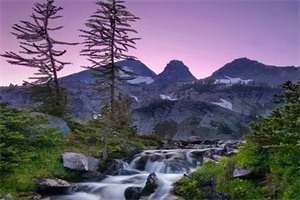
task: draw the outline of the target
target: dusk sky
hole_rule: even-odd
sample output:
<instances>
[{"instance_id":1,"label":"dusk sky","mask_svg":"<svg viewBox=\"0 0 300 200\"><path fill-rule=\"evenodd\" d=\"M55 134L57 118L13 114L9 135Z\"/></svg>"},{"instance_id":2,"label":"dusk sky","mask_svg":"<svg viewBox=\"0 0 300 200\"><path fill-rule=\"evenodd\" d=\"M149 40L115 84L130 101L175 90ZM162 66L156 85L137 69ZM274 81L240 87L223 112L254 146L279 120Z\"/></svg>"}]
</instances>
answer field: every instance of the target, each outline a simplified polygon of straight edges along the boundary
<instances>
[{"instance_id":1,"label":"dusk sky","mask_svg":"<svg viewBox=\"0 0 300 200\"><path fill-rule=\"evenodd\" d=\"M168 0L128 0L126 4L131 11L142 19L134 25L139 34L137 35L143 39L137 42L137 50L131 52L150 68L157 73L161 72L168 62L173 59L178 59L183 61L197 78L202 78L208 76L217 69L236 58L247 57L264 63L283 66L292 65L300 66L300 0ZM60 30L55 35L57 39L73 42L81 42L78 29L84 28L83 23L95 10L95 0L57 0L57 4L65 9L60 13L65 17L57 21L58 23L64 25L64 29ZM31 8L36 0L0 0L0 54L10 50L19 51L18 44L14 36L10 34L12 25L20 20L27 20L32 12ZM19 84L35 71L27 67L10 65L1 56L0 61L0 85L6 85L10 83ZM86 57L79 56L80 46L68 48L66 60L73 63L60 72L60 76L62 76L83 70L80 66L87 65Z\"/></svg>"}]
</instances>

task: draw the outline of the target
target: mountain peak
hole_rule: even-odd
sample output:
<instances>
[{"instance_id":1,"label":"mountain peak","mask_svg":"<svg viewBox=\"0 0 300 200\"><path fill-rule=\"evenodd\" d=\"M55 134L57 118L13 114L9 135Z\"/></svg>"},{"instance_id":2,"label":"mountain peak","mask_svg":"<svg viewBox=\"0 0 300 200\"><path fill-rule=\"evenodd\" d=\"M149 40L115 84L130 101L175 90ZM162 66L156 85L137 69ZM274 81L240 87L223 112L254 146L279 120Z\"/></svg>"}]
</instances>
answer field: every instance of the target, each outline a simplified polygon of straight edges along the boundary
<instances>
[{"instance_id":1,"label":"mountain peak","mask_svg":"<svg viewBox=\"0 0 300 200\"><path fill-rule=\"evenodd\" d=\"M164 71L169 70L185 70L189 71L188 67L181 61L179 60L171 60L167 65L164 70Z\"/></svg>"},{"instance_id":2,"label":"mountain peak","mask_svg":"<svg viewBox=\"0 0 300 200\"><path fill-rule=\"evenodd\" d=\"M235 59L230 63L233 64L249 64L260 63L258 61L250 59L246 57L242 57L240 58Z\"/></svg>"},{"instance_id":3,"label":"mountain peak","mask_svg":"<svg viewBox=\"0 0 300 200\"><path fill-rule=\"evenodd\" d=\"M171 60L167 65L164 70L164 71L159 74L156 80L156 81L161 82L168 82L168 84L172 84L175 82L188 82L195 81L196 79L193 75L189 70L189 69L182 61L178 60Z\"/></svg>"},{"instance_id":4,"label":"mountain peak","mask_svg":"<svg viewBox=\"0 0 300 200\"><path fill-rule=\"evenodd\" d=\"M300 69L293 67L287 67L289 66L281 67L269 65L266 65L260 62L244 57L233 60L232 62L226 64L221 68L214 72L210 78L215 79L221 79L227 76L234 78L240 78L246 80L252 80L259 83L266 83L272 85L277 85L282 83L288 80L294 81L295 80L299 80L300 74Z\"/></svg>"}]
</instances>

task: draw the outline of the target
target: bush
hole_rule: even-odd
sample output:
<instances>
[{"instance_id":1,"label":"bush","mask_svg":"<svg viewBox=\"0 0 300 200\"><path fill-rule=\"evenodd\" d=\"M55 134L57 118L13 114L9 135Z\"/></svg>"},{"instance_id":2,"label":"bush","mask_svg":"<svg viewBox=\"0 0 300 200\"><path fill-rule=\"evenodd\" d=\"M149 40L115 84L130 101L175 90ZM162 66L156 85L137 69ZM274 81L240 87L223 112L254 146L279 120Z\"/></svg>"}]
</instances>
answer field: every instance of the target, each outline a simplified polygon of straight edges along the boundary
<instances>
[{"instance_id":1,"label":"bush","mask_svg":"<svg viewBox=\"0 0 300 200\"><path fill-rule=\"evenodd\" d=\"M34 86L32 87L30 92L32 97L34 101L39 103L39 106L35 109L39 112L45 113L56 116L61 117L65 117L68 113L69 111L67 105L67 90L63 88L60 88L60 96L56 97L56 95L54 91L54 88L48 85L37 85L39 86Z\"/></svg>"},{"instance_id":2,"label":"bush","mask_svg":"<svg viewBox=\"0 0 300 200\"><path fill-rule=\"evenodd\" d=\"M226 194L232 199L235 200L242 200L240 199L247 200L259 200L266 199L264 195L265 195L263 189L260 187L258 187L253 183L249 181L245 180L237 179L233 179L235 180L224 181L223 183L219 183L217 190L218 192Z\"/></svg>"},{"instance_id":3,"label":"bush","mask_svg":"<svg viewBox=\"0 0 300 200\"><path fill-rule=\"evenodd\" d=\"M35 188L33 183L35 178L53 176L64 177L68 176L63 167L60 161L60 158L63 145L63 136L54 129L46 129L36 125L40 120L30 116L30 114L25 112L10 108L2 104L0 106L0 150L1 154L0 159L0 178L1 182L0 187L0 194L20 192L23 191L33 191Z\"/></svg>"},{"instance_id":4,"label":"bush","mask_svg":"<svg viewBox=\"0 0 300 200\"><path fill-rule=\"evenodd\" d=\"M175 192L187 199L193 199L193 195L202 194L206 194L203 196L196 196L200 199L207 199L210 195L220 195L220 193L234 200L246 199L282 199L289 200L300 199L300 172L299 168L300 162L300 101L300 85L287 82L284 86L285 92L281 97L282 106L273 111L268 117L254 124L252 133L246 137L247 143L240 150L236 158L226 158L217 164L205 164L195 172L191 174L190 178L185 178L176 183ZM252 171L253 175L251 180L245 180L237 179L232 177L233 170L235 165L246 167ZM210 185L209 190L207 190L207 185ZM214 194L210 191L217 191Z\"/></svg>"},{"instance_id":5,"label":"bush","mask_svg":"<svg viewBox=\"0 0 300 200\"><path fill-rule=\"evenodd\" d=\"M216 187L219 175L223 173L223 168L215 163L213 162L207 162L197 170L191 174L187 177L185 177L177 182L175 184L174 191L177 195L181 196L186 199L197 200L202 199L206 199L209 197L215 196L216 194Z\"/></svg>"}]
</instances>

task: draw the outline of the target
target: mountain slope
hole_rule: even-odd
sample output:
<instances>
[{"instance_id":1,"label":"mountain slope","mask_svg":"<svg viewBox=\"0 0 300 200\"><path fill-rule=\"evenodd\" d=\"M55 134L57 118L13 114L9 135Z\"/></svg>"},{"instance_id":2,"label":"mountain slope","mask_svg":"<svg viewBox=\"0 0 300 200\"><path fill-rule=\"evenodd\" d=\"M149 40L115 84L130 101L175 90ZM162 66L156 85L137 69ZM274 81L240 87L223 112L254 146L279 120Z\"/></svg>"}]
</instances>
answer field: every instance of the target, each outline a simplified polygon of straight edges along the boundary
<instances>
[{"instance_id":1,"label":"mountain slope","mask_svg":"<svg viewBox=\"0 0 300 200\"><path fill-rule=\"evenodd\" d=\"M270 66L242 57L227 64L207 79L197 80L191 73L188 68L183 62L176 60L170 61L162 73L157 75L141 62L136 60L126 60L116 63L137 76L122 86L123 91L132 101L132 122L138 129L138 134L150 134L157 133L167 138L186 139L191 136L214 138L235 138L246 132L252 120L259 115L266 115L276 106L273 101L273 96L281 91L278 85L287 79L295 80L300 79L299 68L291 67L281 67ZM101 112L101 108L107 103L105 99L106 93L95 90L95 77L92 70L86 70L81 72L60 78L60 82L67 91L68 95L68 106L70 113L74 120L83 121L89 120ZM32 107L40 102L32 102L27 88L19 87L1 87L0 92L0 102L7 102L14 107L23 108ZM231 84L219 84L227 81Z\"/></svg>"},{"instance_id":2,"label":"mountain slope","mask_svg":"<svg viewBox=\"0 0 300 200\"><path fill-rule=\"evenodd\" d=\"M223 79L227 77L235 78L239 78L245 80L252 80L258 83L266 83L272 85L278 85L288 80L297 81L295 80L300 80L300 68L291 66L283 67L279 67L270 65L266 65L256 61L245 58L240 58L235 60L225 65L221 68L212 74L209 78L214 80L219 79Z\"/></svg>"},{"instance_id":3,"label":"mountain slope","mask_svg":"<svg viewBox=\"0 0 300 200\"><path fill-rule=\"evenodd\" d=\"M198 101L182 100L174 101L160 100L152 103L147 106L134 110L132 115L134 125L136 125L138 132L146 134L158 134L166 138L178 139L185 140L192 136L196 136L203 139L222 138L237 138L248 131L248 124L251 118L215 105Z\"/></svg>"}]
</instances>

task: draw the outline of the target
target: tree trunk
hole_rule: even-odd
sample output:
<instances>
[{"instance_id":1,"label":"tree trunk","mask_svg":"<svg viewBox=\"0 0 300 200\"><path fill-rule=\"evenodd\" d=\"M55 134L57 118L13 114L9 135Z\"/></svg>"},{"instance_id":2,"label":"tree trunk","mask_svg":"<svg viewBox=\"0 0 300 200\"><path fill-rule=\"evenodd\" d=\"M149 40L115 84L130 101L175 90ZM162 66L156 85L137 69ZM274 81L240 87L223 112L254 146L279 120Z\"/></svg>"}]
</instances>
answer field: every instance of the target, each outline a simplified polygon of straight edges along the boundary
<instances>
[{"instance_id":1,"label":"tree trunk","mask_svg":"<svg viewBox=\"0 0 300 200\"><path fill-rule=\"evenodd\" d=\"M115 12L116 14L115 7L115 0L113 0L113 14L110 20L111 27L112 29L111 46L111 63L112 67L111 88L111 112L112 120L115 113L115 98L116 80L116 74L114 57L115 57L114 47L115 39Z\"/></svg>"},{"instance_id":2,"label":"tree trunk","mask_svg":"<svg viewBox=\"0 0 300 200\"><path fill-rule=\"evenodd\" d=\"M52 42L50 40L49 35L47 29L48 31L48 18L46 18L44 25L45 32L47 44L48 46L48 51L51 64L51 66L53 73L54 84L55 92L55 104L58 105L60 104L60 88L58 79L57 70L56 70L54 58L52 52Z\"/></svg>"}]
</instances>

